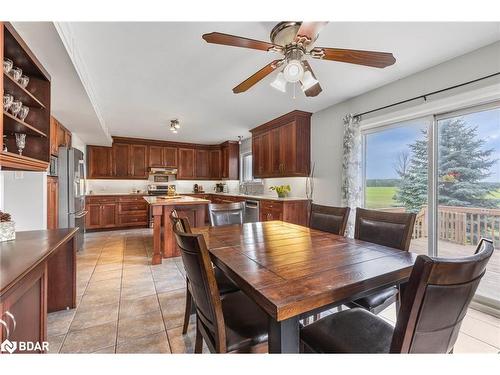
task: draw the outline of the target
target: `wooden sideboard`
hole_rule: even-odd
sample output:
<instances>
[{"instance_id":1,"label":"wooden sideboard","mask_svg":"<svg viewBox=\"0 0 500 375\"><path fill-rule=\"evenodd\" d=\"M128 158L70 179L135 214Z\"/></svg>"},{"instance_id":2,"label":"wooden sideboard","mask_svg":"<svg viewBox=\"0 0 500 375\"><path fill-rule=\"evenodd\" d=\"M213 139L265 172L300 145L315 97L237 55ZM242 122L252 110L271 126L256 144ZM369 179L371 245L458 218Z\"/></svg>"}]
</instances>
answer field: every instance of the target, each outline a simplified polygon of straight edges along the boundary
<instances>
[{"instance_id":1,"label":"wooden sideboard","mask_svg":"<svg viewBox=\"0 0 500 375\"><path fill-rule=\"evenodd\" d=\"M307 177L310 172L310 119L312 114L308 112L298 111L293 111L266 123L251 130L252 136L253 174L255 178L289 177Z\"/></svg>"},{"instance_id":2,"label":"wooden sideboard","mask_svg":"<svg viewBox=\"0 0 500 375\"><path fill-rule=\"evenodd\" d=\"M43 342L47 340L47 313L76 307L76 241L74 235L78 229L72 228L36 231L17 232L15 240L0 243L0 301L0 343L7 339L17 344L17 352L21 352L19 342L38 342L39 346L30 351L22 351L22 353L43 353L46 348L41 347Z\"/></svg>"},{"instance_id":3,"label":"wooden sideboard","mask_svg":"<svg viewBox=\"0 0 500 375\"><path fill-rule=\"evenodd\" d=\"M239 144L235 141L228 141L218 145L208 145L150 140L133 138L113 137L113 143L111 147L88 145L87 150L87 174L89 179L147 179L150 168L178 168L177 180L218 180L222 179L233 180L239 179Z\"/></svg>"}]
</instances>

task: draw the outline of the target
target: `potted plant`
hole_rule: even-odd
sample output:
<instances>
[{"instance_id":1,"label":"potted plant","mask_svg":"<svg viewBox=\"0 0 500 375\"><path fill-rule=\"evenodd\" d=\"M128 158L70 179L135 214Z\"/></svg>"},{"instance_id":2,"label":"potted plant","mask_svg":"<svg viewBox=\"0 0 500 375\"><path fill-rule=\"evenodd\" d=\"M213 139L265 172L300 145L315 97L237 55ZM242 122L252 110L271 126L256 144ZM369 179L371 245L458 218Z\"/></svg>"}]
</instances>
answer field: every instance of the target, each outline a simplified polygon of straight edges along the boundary
<instances>
[{"instance_id":1,"label":"potted plant","mask_svg":"<svg viewBox=\"0 0 500 375\"><path fill-rule=\"evenodd\" d=\"M12 220L11 222L11 218L10 214L0 211L0 242L8 241L10 240L14 240L15 238L15 224Z\"/></svg>"},{"instance_id":2,"label":"potted plant","mask_svg":"<svg viewBox=\"0 0 500 375\"><path fill-rule=\"evenodd\" d=\"M291 190L291 189L290 185L279 185L275 186L272 186L268 189L276 191L277 194L279 198L283 198L286 197Z\"/></svg>"}]
</instances>

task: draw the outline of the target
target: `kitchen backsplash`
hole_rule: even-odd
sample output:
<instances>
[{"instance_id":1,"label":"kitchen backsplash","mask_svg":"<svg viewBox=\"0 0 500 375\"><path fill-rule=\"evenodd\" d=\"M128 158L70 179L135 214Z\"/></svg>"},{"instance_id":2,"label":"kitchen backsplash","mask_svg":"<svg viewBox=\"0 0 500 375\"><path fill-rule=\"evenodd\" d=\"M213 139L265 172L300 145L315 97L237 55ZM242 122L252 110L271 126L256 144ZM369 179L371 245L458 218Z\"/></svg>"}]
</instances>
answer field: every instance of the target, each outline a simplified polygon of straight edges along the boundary
<instances>
[{"instance_id":1,"label":"kitchen backsplash","mask_svg":"<svg viewBox=\"0 0 500 375\"><path fill-rule=\"evenodd\" d=\"M125 193L128 193L138 189L142 191L147 191L148 185L152 183L148 180L109 180L96 179L92 180L87 180L87 194ZM194 184L202 185L205 192L213 193L216 181L191 180L175 180L167 183L176 185L176 190L181 193L185 193L192 192ZM230 193L237 193L239 189L239 180L231 180L226 182Z\"/></svg>"}]
</instances>

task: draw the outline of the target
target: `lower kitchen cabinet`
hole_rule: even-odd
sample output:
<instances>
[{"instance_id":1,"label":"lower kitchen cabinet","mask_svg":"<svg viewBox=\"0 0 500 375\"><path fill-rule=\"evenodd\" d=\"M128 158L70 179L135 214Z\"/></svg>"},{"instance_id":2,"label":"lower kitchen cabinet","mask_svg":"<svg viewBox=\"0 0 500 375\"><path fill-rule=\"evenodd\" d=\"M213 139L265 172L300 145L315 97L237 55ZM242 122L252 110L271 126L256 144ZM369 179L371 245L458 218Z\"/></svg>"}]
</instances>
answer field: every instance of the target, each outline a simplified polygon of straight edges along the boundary
<instances>
[{"instance_id":1,"label":"lower kitchen cabinet","mask_svg":"<svg viewBox=\"0 0 500 375\"><path fill-rule=\"evenodd\" d=\"M260 221L266 221L279 220L303 226L308 226L309 218L309 209L310 203L308 200L292 201L284 201L262 200L260 202Z\"/></svg>"},{"instance_id":2,"label":"lower kitchen cabinet","mask_svg":"<svg viewBox=\"0 0 500 375\"><path fill-rule=\"evenodd\" d=\"M86 229L92 230L103 229L108 229L124 227L148 226L148 209L147 202L140 196L128 196L86 196L86 208L88 212L86 219Z\"/></svg>"}]
</instances>

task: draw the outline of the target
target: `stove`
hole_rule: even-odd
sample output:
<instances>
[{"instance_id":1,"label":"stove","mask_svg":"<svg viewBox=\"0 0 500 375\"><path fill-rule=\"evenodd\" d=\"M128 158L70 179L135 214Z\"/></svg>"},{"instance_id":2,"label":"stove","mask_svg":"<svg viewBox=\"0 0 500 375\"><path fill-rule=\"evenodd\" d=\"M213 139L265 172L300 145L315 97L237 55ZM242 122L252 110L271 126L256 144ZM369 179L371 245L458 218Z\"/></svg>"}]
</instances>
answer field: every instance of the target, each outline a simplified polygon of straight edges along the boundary
<instances>
[{"instance_id":1,"label":"stove","mask_svg":"<svg viewBox=\"0 0 500 375\"><path fill-rule=\"evenodd\" d=\"M149 185L148 188L148 195L156 196L161 195L167 195L168 189L169 187L173 187L175 190L175 185L163 185L157 184L159 185Z\"/></svg>"}]
</instances>

